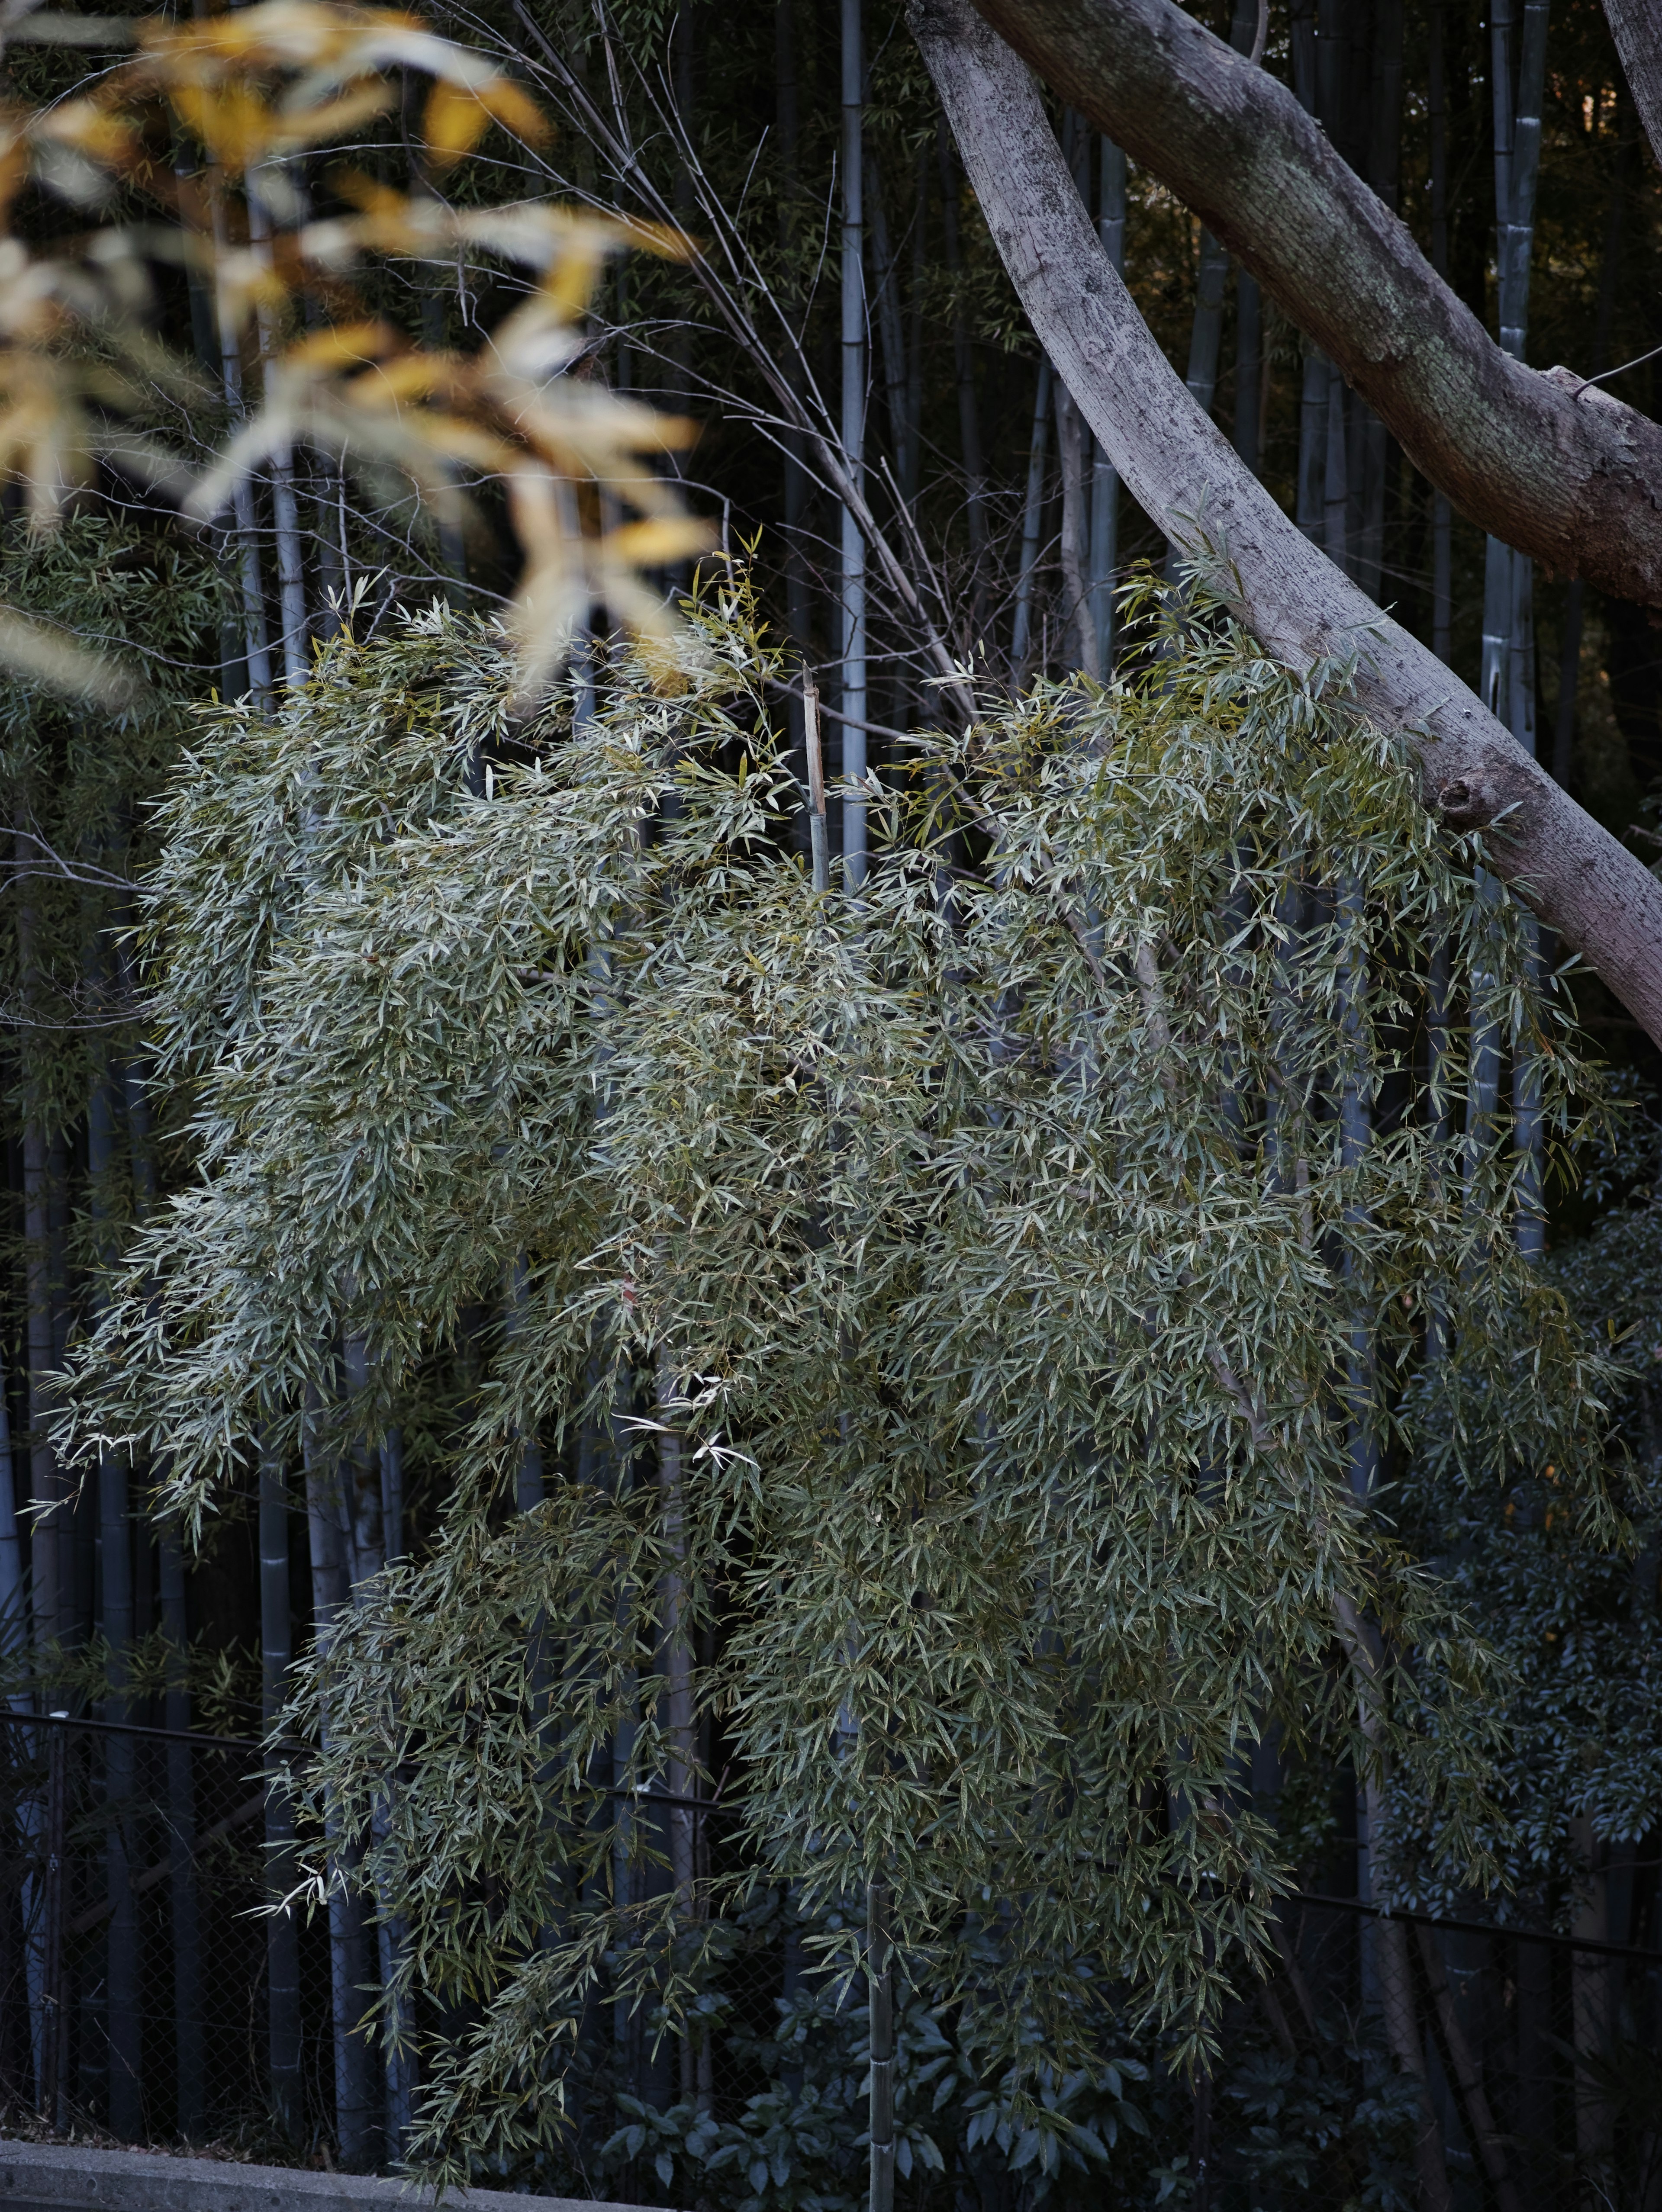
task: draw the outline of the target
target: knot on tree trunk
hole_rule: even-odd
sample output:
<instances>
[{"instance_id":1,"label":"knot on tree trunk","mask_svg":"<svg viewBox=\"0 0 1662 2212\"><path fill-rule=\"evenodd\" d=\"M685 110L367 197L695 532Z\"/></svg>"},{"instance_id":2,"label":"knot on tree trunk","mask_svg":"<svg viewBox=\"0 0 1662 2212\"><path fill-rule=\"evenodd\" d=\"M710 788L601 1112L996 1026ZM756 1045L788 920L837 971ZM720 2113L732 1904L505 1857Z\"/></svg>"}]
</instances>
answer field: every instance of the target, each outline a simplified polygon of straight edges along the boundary
<instances>
[{"instance_id":1,"label":"knot on tree trunk","mask_svg":"<svg viewBox=\"0 0 1662 2212\"><path fill-rule=\"evenodd\" d=\"M1501 759L1479 769L1471 769L1434 788L1430 800L1444 825L1458 832L1487 828L1506 814L1519 830L1524 823L1512 810L1522 810L1535 793L1535 780L1525 765L1520 772L1513 772L1511 763ZM1508 823L1501 823L1501 834L1505 836Z\"/></svg>"}]
</instances>

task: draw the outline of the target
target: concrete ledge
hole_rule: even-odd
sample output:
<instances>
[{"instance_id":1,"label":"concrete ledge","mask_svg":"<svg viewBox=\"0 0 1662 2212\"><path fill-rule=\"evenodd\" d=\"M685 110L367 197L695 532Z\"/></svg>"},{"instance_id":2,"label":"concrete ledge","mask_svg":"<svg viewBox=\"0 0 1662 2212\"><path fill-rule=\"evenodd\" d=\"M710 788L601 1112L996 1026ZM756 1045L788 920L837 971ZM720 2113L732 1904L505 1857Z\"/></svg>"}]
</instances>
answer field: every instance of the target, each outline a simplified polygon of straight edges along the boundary
<instances>
[{"instance_id":1,"label":"concrete ledge","mask_svg":"<svg viewBox=\"0 0 1662 2212\"><path fill-rule=\"evenodd\" d=\"M210 2160L0 2141L0 2206L3 2212L363 2212L433 2206L434 2195L398 2180L243 2165ZM505 2212L517 2204L552 2208L552 2212L593 2212L592 2207L563 2198L513 2196L471 2189L448 2192L442 2203L460 2212ZM614 2206L610 2212L652 2212L652 2208Z\"/></svg>"}]
</instances>

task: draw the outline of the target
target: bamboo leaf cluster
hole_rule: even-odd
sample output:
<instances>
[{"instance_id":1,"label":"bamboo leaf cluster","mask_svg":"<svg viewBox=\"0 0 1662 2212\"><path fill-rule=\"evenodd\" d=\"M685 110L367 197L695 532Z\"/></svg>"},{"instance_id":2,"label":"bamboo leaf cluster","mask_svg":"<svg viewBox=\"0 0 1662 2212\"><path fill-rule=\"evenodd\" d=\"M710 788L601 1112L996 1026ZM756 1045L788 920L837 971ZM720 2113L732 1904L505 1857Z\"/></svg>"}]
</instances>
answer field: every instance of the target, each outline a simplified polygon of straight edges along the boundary
<instances>
[{"instance_id":1,"label":"bamboo leaf cluster","mask_svg":"<svg viewBox=\"0 0 1662 2212\"><path fill-rule=\"evenodd\" d=\"M466 1359L472 1395L444 1437L447 1497L430 1547L361 1588L315 1650L291 1720L321 1745L304 1785L335 1856L409 1931L398 1984L472 2008L429 2064L424 2149L447 2172L551 2133L582 2010L596 1993L685 2010L728 1909L761 1884L788 1882L836 1967L856 1960L841 1905L882 1879L911 1984L963 2010L986 2069L1087 2054L1113 1991L1197 2048L1225 1993L1263 1953L1286 1851L1245 1789L1244 1761L1269 1730L1414 1788L1443 1862L1478 1881L1491 1869L1494 1658L1391 1525L1391 1475L1422 1465L1477 1498L1549 1462L1589 1530L1616 1528L1604 1478L1609 1364L1516 1245L1521 1167L1506 1107L1473 1080L1471 1040L1501 1032L1537 1068L1545 1125L1568 1141L1595 1092L1519 911L1422 811L1402 745L1347 708L1342 664L1295 680L1215 614L1145 627L1146 660L1111 685L1042 683L957 738L927 737L867 799L884 842L859 890L811 890L790 833L801 799L767 705L782 663L731 574L703 595L685 692L667 698L626 652L523 721L502 632L435 606L374 643L337 638L272 718L217 712L163 803L145 936L164 1073L192 1085L199 1175L138 1237L69 1389L64 1445L113 1442L166 1468L160 1503L200 1522L255 1447L308 1464L358 1450ZM714 1769L716 1741L744 1820L738 1856L653 1881L663 1852L636 1793ZM509 1511L528 1438L552 1473L542 1502Z\"/></svg>"}]
</instances>

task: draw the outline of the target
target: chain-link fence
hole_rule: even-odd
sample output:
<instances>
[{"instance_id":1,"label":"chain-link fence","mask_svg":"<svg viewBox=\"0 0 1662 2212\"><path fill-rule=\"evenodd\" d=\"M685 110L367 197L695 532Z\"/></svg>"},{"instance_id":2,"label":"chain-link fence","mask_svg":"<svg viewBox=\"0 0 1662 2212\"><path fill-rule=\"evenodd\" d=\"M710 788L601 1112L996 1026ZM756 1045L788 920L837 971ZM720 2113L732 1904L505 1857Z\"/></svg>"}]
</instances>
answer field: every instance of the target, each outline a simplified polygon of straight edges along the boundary
<instances>
[{"instance_id":1,"label":"chain-link fence","mask_svg":"<svg viewBox=\"0 0 1662 2212\"><path fill-rule=\"evenodd\" d=\"M1203 2212L1443 2209L1457 2212L1657 2212L1662 2203L1662 1958L1654 1946L1655 1867L1639 1856L1603 1878L1598 1904L1621 1942L1399 1914L1389 1927L1355 1899L1301 1895L1285 1903L1277 1926L1279 1971L1230 2007L1210 2078L1173 2073L1158 2037L1134 2034L1105 2006L1101 2065L1039 2081L1036 2106L980 2072L960 2015L897 1990L897 2130L900 2203L937 2212L1027 2212L1032 2206L1194 2204ZM417 2081L364 2045L344 2064L338 1992L344 1936L329 1915L263 1911L284 1874L281 1802L268 1799L258 1745L60 1716L5 1715L0 1728L0 2092L8 2123L149 2143L225 2142L264 2156L339 2159L350 2130L341 2101L356 2068L376 2107L358 2162L393 2163ZM784 1893L766 1893L727 1931L692 2021L674 2024L618 2002L591 2006L563 2087L570 2124L559 2152L500 2179L709 2212L782 2212L815 2199L825 2212L852 2212L863 2196L868 2049L862 1994L817 1970L815 1943ZM642 1857L628 1881L660 1883L674 1800L642 1803ZM737 1845L725 1808L703 1808L701 1865L715 1869ZM374 1935L361 1927L351 1978L356 2021L375 1972Z\"/></svg>"},{"instance_id":2,"label":"chain-link fence","mask_svg":"<svg viewBox=\"0 0 1662 2212\"><path fill-rule=\"evenodd\" d=\"M283 1922L277 1943L262 1908L271 1890L260 1747L251 1743L62 1716L4 1715L0 1732L0 1822L7 1875L0 1899L0 2097L13 2120L27 2115L56 2133L90 2125L131 2142L261 2136L277 2112L273 2093L272 1990L292 1954L295 2110L307 2132L329 2127L327 1936L296 1915Z\"/></svg>"}]
</instances>

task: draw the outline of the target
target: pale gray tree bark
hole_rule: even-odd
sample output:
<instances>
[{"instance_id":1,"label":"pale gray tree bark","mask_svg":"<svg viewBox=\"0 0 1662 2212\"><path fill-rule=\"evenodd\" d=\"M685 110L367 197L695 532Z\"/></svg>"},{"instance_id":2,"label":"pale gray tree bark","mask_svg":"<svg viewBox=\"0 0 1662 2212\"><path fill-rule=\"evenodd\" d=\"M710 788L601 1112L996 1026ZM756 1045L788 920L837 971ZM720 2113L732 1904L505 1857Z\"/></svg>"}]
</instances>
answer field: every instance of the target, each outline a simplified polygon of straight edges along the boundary
<instances>
[{"instance_id":1,"label":"pale gray tree bark","mask_svg":"<svg viewBox=\"0 0 1662 2212\"><path fill-rule=\"evenodd\" d=\"M1432 653L1388 618L1302 536L1190 398L1112 267L1081 203L1027 69L966 0L913 0L910 16L1001 257L1033 327L1114 465L1148 514L1210 568L1225 599L1270 653L1297 669L1331 654L1355 652L1357 703L1381 726L1402 731L1421 770L1425 801L1451 828L1488 830L1495 865L1544 919L1584 956L1653 1036L1662 1042L1662 888L1636 857L1576 806Z\"/></svg>"},{"instance_id":2,"label":"pale gray tree bark","mask_svg":"<svg viewBox=\"0 0 1662 2212\"><path fill-rule=\"evenodd\" d=\"M1192 210L1377 412L1416 467L1470 520L1568 578L1581 574L1604 589L1650 605L1662 603L1662 428L1616 401L1591 393L1567 369L1538 373L1508 357L1432 268L1405 228L1346 162L1288 88L1251 64L1171 0L977 0L981 12L1064 100L1078 108ZM1613 0L1617 11L1649 20L1662 15L1662 0Z\"/></svg>"},{"instance_id":3,"label":"pale gray tree bark","mask_svg":"<svg viewBox=\"0 0 1662 2212\"><path fill-rule=\"evenodd\" d=\"M1630 90L1653 150L1662 161L1662 0L1604 0L1604 11Z\"/></svg>"}]
</instances>

